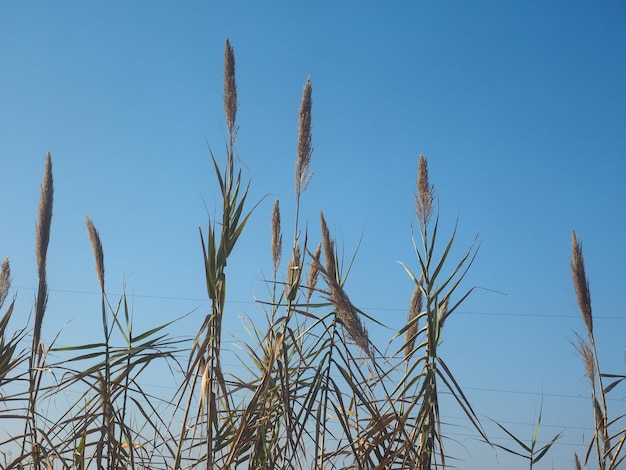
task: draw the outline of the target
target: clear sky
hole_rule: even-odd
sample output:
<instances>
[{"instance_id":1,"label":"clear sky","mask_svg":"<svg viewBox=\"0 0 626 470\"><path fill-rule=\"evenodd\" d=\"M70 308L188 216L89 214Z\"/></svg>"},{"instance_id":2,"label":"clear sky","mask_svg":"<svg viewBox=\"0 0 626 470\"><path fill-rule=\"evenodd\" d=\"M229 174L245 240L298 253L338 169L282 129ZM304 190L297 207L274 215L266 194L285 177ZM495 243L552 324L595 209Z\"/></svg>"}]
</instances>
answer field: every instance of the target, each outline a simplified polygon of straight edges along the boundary
<instances>
[{"instance_id":1,"label":"clear sky","mask_svg":"<svg viewBox=\"0 0 626 470\"><path fill-rule=\"evenodd\" d=\"M49 342L62 327L59 344L99 335L99 287L83 218L89 214L100 233L104 247L108 291L118 295L124 283L133 297L137 329L142 330L199 308L172 330L174 334L194 334L207 308L198 230L216 210L217 194L207 143L219 158L223 155L222 62L225 37L229 37L236 52L240 127L237 149L252 182L250 202L268 195L256 210L229 266L229 313L225 329L244 338L238 315L263 318L252 298L266 295L262 272L271 273L270 219L273 200L280 197L287 240L293 208L293 182L299 102L307 76L313 82L313 179L303 199L303 212L315 239L320 208L349 257L364 237L346 288L355 305L396 329L405 320L413 285L397 261L416 267L410 234L418 155L424 152L439 198L444 235L459 216L458 256L478 233L482 245L465 287L482 286L447 323L441 352L495 441L513 446L486 418L495 419L529 440L543 398L543 438L565 431L562 438L536 469L573 468L573 452L583 453L594 426L583 366L572 345L575 331L583 333L569 271L571 231L574 227L583 243L591 289L599 351L604 372L625 373L626 315L623 303L626 219L626 3L611 1L448 2L204 2L0 2L0 255L11 259L18 310L13 325L24 324L32 308L36 278L34 227L46 151L52 152L55 200L48 264L50 298L42 339ZM460 469L527 468L526 463L480 445L460 409L447 405L442 411L449 434L466 448L452 445ZM609 409L624 413L626 391L616 388ZM384 348L391 332L370 326L373 339Z\"/></svg>"}]
</instances>

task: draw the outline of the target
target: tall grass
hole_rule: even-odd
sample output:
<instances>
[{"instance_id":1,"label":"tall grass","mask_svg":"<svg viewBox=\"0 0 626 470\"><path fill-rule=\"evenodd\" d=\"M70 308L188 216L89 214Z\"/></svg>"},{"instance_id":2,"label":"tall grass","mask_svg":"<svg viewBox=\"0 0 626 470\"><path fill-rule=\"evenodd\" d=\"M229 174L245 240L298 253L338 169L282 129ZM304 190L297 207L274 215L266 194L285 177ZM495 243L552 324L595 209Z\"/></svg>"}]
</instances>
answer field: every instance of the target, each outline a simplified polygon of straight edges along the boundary
<instances>
[{"instance_id":1,"label":"tall grass","mask_svg":"<svg viewBox=\"0 0 626 470\"><path fill-rule=\"evenodd\" d=\"M611 418L609 412L607 404L607 394L625 379L626 375L605 373L601 371L594 333L594 326L589 281L586 274L585 265L582 248L582 244L577 237L576 231L572 231L572 256L570 263L574 288L586 332L586 337L576 333L577 341L576 347L584 362L586 376L589 381L591 390L591 402L595 426L595 430L583 461L586 466L594 453L598 470L617 470L624 462L626 458L624 447L626 440L626 413ZM576 466L580 468L579 456L575 455Z\"/></svg>"},{"instance_id":2,"label":"tall grass","mask_svg":"<svg viewBox=\"0 0 626 470\"><path fill-rule=\"evenodd\" d=\"M271 212L271 277L266 279L267 297L256 301L265 321L243 319L248 338L241 339L238 356L247 374L239 377L224 370L223 317L227 308L227 286L237 278L228 271L228 263L257 204L248 203L249 183L243 179L236 155L238 101L234 50L227 39L224 56L224 108L227 127L223 163L210 151L222 205L218 215L199 234L209 310L188 339L169 337L169 322L138 333L133 329L133 308L124 292L117 300L107 295L103 241L92 219L86 218L87 233L94 255L96 276L101 296L99 316L102 334L100 342L62 347L40 342L47 301L46 257L51 228L53 187L51 155L46 156L35 248L39 279L32 326L10 333L8 328L15 304L11 302L0 320L0 418L23 424L23 430L1 442L2 468L133 469L249 468L260 469L347 468L356 469L429 469L450 467L446 431L439 412L442 393L450 394L482 440L491 443L472 406L439 348L445 326L472 291L460 288L480 248L476 238L457 260L452 259L457 227L448 236L440 233L438 201L425 156L418 157L415 200L414 260L402 265L415 287L407 295L407 322L383 344L374 344L367 327L382 324L352 302L347 282L353 259L341 253L321 211L319 239L314 241L300 215L312 176L313 87L310 79L305 80L299 112L294 177L294 219L286 222L276 199ZM625 415L610 420L605 396L625 377L601 373L594 338L589 289L580 246L574 232L572 272L587 335L577 339L590 382L596 432L583 461L586 466L594 453L599 469L616 469L624 462L625 429L618 429ZM181 384L173 397L156 397L147 391L142 379L147 370L158 366ZM546 454L559 435L543 446L537 447L540 418L530 445L500 426L522 449L500 447L529 460L530 468ZM0 309L5 304L12 276L8 258L0 267ZM46 404L68 390L76 397L56 416L48 414ZM25 345L27 332L33 333L30 346ZM8 449L18 447L15 457Z\"/></svg>"}]
</instances>

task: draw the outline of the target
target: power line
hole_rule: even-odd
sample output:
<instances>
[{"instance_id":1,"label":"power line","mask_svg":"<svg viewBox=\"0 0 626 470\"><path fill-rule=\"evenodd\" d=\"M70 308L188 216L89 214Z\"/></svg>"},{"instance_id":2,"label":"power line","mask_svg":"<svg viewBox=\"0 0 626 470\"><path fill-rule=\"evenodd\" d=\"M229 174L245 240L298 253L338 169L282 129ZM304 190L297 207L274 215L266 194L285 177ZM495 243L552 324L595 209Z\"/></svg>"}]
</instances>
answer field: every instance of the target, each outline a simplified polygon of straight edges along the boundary
<instances>
[{"instance_id":1,"label":"power line","mask_svg":"<svg viewBox=\"0 0 626 470\"><path fill-rule=\"evenodd\" d=\"M457 313L461 315L477 315L503 317L545 318L570 319L580 318L580 315L569 315L547 314L525 313L495 312L458 310ZM148 294L139 294L133 293L129 297L145 299L194 302L209 302L207 298L156 295ZM86 291L67 289L49 289L50 292L55 292L68 294L87 295L101 295L100 291ZM400 308L378 307L360 307L361 310L369 312L379 311L398 312L407 312L407 308ZM626 317L594 315L594 320L615 320L626 321ZM225 304L257 305L256 301L236 300L227 300ZM21 286L12 288L15 291L22 289L35 291L35 288L27 286ZM108 293L109 296L121 296L123 293Z\"/></svg>"},{"instance_id":2,"label":"power line","mask_svg":"<svg viewBox=\"0 0 626 470\"><path fill-rule=\"evenodd\" d=\"M518 390L514 390L498 389L478 387L464 386L463 389L466 390L472 390L489 392L496 393L516 394L549 397L561 398L580 399L590 399L586 396L574 395L551 393L541 392L537 392ZM611 399L614 401L626 401L623 399Z\"/></svg>"}]
</instances>

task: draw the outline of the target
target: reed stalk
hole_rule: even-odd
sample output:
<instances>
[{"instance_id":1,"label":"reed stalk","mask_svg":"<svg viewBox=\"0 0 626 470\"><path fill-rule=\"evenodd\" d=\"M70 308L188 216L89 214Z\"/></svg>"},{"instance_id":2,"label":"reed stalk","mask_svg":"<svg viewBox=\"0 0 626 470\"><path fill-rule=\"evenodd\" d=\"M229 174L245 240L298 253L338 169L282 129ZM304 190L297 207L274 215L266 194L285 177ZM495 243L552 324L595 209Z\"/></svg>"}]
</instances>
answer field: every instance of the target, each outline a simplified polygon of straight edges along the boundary
<instances>
[{"instance_id":1,"label":"reed stalk","mask_svg":"<svg viewBox=\"0 0 626 470\"><path fill-rule=\"evenodd\" d=\"M36 228L36 245L35 249L39 282L36 297L32 342L29 360L29 383L28 416L25 429L23 449L26 449L26 440L28 438L33 468L39 470L42 464L42 457L45 453L39 438L38 419L36 408L42 378L44 369L45 347L41 342L41 331L48 298L48 288L46 270L47 253L50 236L53 207L53 194L54 194L51 156L49 151L46 156L44 174L41 190Z\"/></svg>"},{"instance_id":2,"label":"reed stalk","mask_svg":"<svg viewBox=\"0 0 626 470\"><path fill-rule=\"evenodd\" d=\"M571 274L579 308L586 331L586 338L576 333L577 341L575 347L583 360L586 375L591 386L591 398L595 428L595 432L587 451L584 461L585 466L588 462L593 448L599 470L617 470L626 459L626 454L623 450L626 439L626 427L622 428L615 432L610 432L610 425L616 425L626 419L626 412L610 421L606 396L613 388L626 379L625 375L606 374L601 372L599 357L597 351L594 330L590 288L586 272L582 244L577 237L576 231L573 229L571 243L572 257L570 261ZM606 386L604 382L604 378L612 378L613 382ZM574 459L580 465L577 454Z\"/></svg>"},{"instance_id":3,"label":"reed stalk","mask_svg":"<svg viewBox=\"0 0 626 470\"><path fill-rule=\"evenodd\" d=\"M319 237L314 243L302 215L306 209L303 195L312 179L312 82L306 78L298 114L298 131L294 174L295 206L292 242L284 247L280 201L276 199L271 212L271 280L267 281L269 301L257 301L264 314L243 319L251 340L235 342L248 376L236 376L221 360L229 344L223 340L223 319L227 309L228 262L255 207L246 209L249 184L244 184L236 153L238 99L234 50L227 38L224 51L225 163L221 166L209 148L221 207L199 234L209 307L192 338L171 339L165 331L176 319L136 334L133 327L133 308L124 292L116 302L106 293L104 253L100 234L88 216L85 222L94 257L99 289L102 338L92 343L66 346L44 345L41 333L48 300L47 258L53 207L52 157L47 153L36 227L37 285L31 348L20 347L26 329L10 335L8 329L15 303L11 302L0 320L0 388L12 381L29 389L14 395L0 394L0 417L23 418L24 431L0 444L21 443L21 454L0 464L7 469L67 468L72 469L215 469L238 468L301 470L307 468L431 470L450 467L445 447L447 427L441 418L440 401L444 392L453 398L482 439L491 445L468 398L444 359L441 347L445 327L474 288L461 288L479 249L476 239L456 261L451 259L458 225L446 239L440 232L439 210L425 155L419 156L414 200L417 229L412 235L416 266L403 265L414 286L407 294L408 313L404 324L381 353L368 333L384 323L355 306L348 279L355 258L345 260L321 210ZM617 470L625 463L626 413L610 419L606 397L626 376L601 372L596 343L590 290L581 244L573 231L570 270L585 331L575 343L590 383L595 432L583 461L575 454L574 468L585 468L594 452L600 470ZM180 385L171 400L151 395L141 383L145 370L161 361ZM529 461L530 468L546 455L560 434L541 447L538 443L541 413L529 444L495 423L521 447L514 449L492 444ZM0 266L0 308L4 308L11 286L11 267L7 258ZM58 417L45 415L60 396L73 396ZM175 357L184 351L188 360L183 365ZM22 362L30 367L22 374L16 371Z\"/></svg>"}]
</instances>

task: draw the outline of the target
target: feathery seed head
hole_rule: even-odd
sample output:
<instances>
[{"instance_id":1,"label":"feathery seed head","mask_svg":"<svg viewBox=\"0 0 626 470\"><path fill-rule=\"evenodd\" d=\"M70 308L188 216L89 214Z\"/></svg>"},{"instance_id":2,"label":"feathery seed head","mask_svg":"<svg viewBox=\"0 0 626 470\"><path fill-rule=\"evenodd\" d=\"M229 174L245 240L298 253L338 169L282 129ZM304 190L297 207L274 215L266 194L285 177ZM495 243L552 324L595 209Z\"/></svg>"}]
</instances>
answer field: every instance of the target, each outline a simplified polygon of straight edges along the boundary
<instances>
[{"instance_id":1,"label":"feathery seed head","mask_svg":"<svg viewBox=\"0 0 626 470\"><path fill-rule=\"evenodd\" d=\"M439 307L439 311L438 320L440 327L441 328L442 327L447 315L448 305L449 302L449 298L445 298L445 299L441 304Z\"/></svg>"},{"instance_id":2,"label":"feathery seed head","mask_svg":"<svg viewBox=\"0 0 626 470\"><path fill-rule=\"evenodd\" d=\"M325 269L327 274L331 277L336 280L336 263L334 251L334 243L329 234L326 222L324 217L323 212L320 211L320 215L322 238L322 244L325 257Z\"/></svg>"},{"instance_id":3,"label":"feathery seed head","mask_svg":"<svg viewBox=\"0 0 626 470\"><path fill-rule=\"evenodd\" d=\"M578 453L574 453L574 456L575 470L581 470L581 466L579 458L577 454Z\"/></svg>"},{"instance_id":4,"label":"feathery seed head","mask_svg":"<svg viewBox=\"0 0 626 470\"><path fill-rule=\"evenodd\" d=\"M279 200L277 199L274 204L273 208L272 217L272 261L273 265L274 273L276 273L280 262L282 250L282 244L281 221L280 213Z\"/></svg>"},{"instance_id":5,"label":"feathery seed head","mask_svg":"<svg viewBox=\"0 0 626 470\"><path fill-rule=\"evenodd\" d=\"M321 253L321 244L320 242L312 255L312 260L310 264L310 269L309 273L307 277L307 302L309 302L315 289L317 282L319 274L319 261Z\"/></svg>"},{"instance_id":6,"label":"feathery seed head","mask_svg":"<svg viewBox=\"0 0 626 470\"><path fill-rule=\"evenodd\" d=\"M405 357L408 357L411 353L413 351L419 326L418 321L418 317L422 310L423 304L423 298L421 289L419 284L416 285L411 299L408 320L409 326L405 333L405 345L404 347Z\"/></svg>"},{"instance_id":7,"label":"feathery seed head","mask_svg":"<svg viewBox=\"0 0 626 470\"><path fill-rule=\"evenodd\" d=\"M91 243L95 258L95 265L97 274L101 288L103 294L104 292L104 266L103 251L101 242L99 234L90 218L86 215L86 224L89 237Z\"/></svg>"},{"instance_id":8,"label":"feathery seed head","mask_svg":"<svg viewBox=\"0 0 626 470\"><path fill-rule=\"evenodd\" d=\"M33 343L32 351L40 351L41 330L48 299L48 290L46 274L46 265L47 251L49 242L53 203L53 181L51 155L49 151L46 156L46 160L43 180L41 190L38 221L36 225L36 249L39 283L36 300L33 331Z\"/></svg>"},{"instance_id":9,"label":"feathery seed head","mask_svg":"<svg viewBox=\"0 0 626 470\"><path fill-rule=\"evenodd\" d=\"M229 39L226 38L224 58L224 93L223 98L227 124L229 133L232 135L236 134L236 116L238 104L237 99L237 92L235 74L235 62L234 51L230 43Z\"/></svg>"},{"instance_id":10,"label":"feathery seed head","mask_svg":"<svg viewBox=\"0 0 626 470\"><path fill-rule=\"evenodd\" d=\"M572 258L570 261L573 282L579 306L589 337L593 337L593 322L589 283L585 271L584 259L582 249L582 243L578 241L575 230L572 230Z\"/></svg>"},{"instance_id":11,"label":"feathery seed head","mask_svg":"<svg viewBox=\"0 0 626 470\"><path fill-rule=\"evenodd\" d=\"M38 271L40 277L45 277L47 250L49 242L53 203L53 184L51 154L48 151L45 167L44 176L41 188L41 192L39 206L38 222L36 228L36 247Z\"/></svg>"},{"instance_id":12,"label":"feathery seed head","mask_svg":"<svg viewBox=\"0 0 626 470\"><path fill-rule=\"evenodd\" d=\"M2 307L10 289L11 281L11 273L9 259L8 257L4 259L0 268L0 307Z\"/></svg>"},{"instance_id":13,"label":"feathery seed head","mask_svg":"<svg viewBox=\"0 0 626 470\"><path fill-rule=\"evenodd\" d=\"M590 344L584 340L582 336L576 334L578 342L577 346L575 345L577 352L582 356L585 367L585 374L589 380L593 389L595 387L596 369L595 365L594 354L593 350Z\"/></svg>"},{"instance_id":14,"label":"feathery seed head","mask_svg":"<svg viewBox=\"0 0 626 470\"><path fill-rule=\"evenodd\" d=\"M335 313L341 322L350 337L354 342L358 346L367 354L371 357L372 355L371 345L369 339L368 333L361 321L355 308L344 290L337 281L326 277L326 280L329 285L331 292L330 300L335 308Z\"/></svg>"},{"instance_id":15,"label":"feathery seed head","mask_svg":"<svg viewBox=\"0 0 626 470\"><path fill-rule=\"evenodd\" d=\"M296 296L302 272L302 267L301 252L299 244L296 243L294 247L292 257L289 262L288 265L286 291L288 301L293 301Z\"/></svg>"},{"instance_id":16,"label":"feathery seed head","mask_svg":"<svg viewBox=\"0 0 626 470\"><path fill-rule=\"evenodd\" d=\"M418 175L417 184L418 192L415 196L415 206L417 218L423 226L427 225L432 215L434 195L434 186L429 183L427 160L422 153L419 158L418 169Z\"/></svg>"},{"instance_id":17,"label":"feathery seed head","mask_svg":"<svg viewBox=\"0 0 626 470\"><path fill-rule=\"evenodd\" d=\"M601 436L603 440L606 448L608 441L608 436L606 428L606 420L604 414L600 405L596 397L593 402L594 408L594 416L597 430Z\"/></svg>"},{"instance_id":18,"label":"feathery seed head","mask_svg":"<svg viewBox=\"0 0 626 470\"><path fill-rule=\"evenodd\" d=\"M356 309L351 302L338 280L334 251L334 244L330 237L328 229L322 212L320 212L322 239L322 244L325 256L326 269L321 265L319 258L313 257L311 262L316 265L317 269L323 276L329 288L329 293L328 298L335 308L335 313L338 318L353 341L369 356L373 356L368 334L359 317Z\"/></svg>"},{"instance_id":19,"label":"feathery seed head","mask_svg":"<svg viewBox=\"0 0 626 470\"><path fill-rule=\"evenodd\" d=\"M295 172L295 187L297 199L304 192L312 176L309 170L312 154L312 87L310 77L308 77L303 90L302 100L299 113L299 126L297 152L297 158Z\"/></svg>"}]
</instances>

